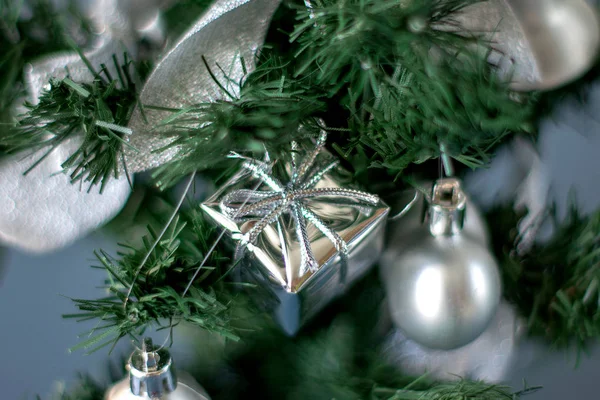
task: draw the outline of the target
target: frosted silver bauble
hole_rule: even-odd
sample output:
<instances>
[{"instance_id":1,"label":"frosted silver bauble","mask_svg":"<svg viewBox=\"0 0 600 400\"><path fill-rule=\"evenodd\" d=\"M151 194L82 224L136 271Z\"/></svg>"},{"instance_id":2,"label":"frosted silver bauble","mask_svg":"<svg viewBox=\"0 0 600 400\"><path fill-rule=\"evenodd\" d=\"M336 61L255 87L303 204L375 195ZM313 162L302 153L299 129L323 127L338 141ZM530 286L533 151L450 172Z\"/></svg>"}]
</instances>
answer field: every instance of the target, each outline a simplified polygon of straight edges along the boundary
<instances>
[{"instance_id":1,"label":"frosted silver bauble","mask_svg":"<svg viewBox=\"0 0 600 400\"><path fill-rule=\"evenodd\" d=\"M393 329L382 342L381 354L389 363L398 367L405 373L412 376L427 374L429 378L437 380L448 381L465 379L472 380L480 380L490 383L500 383L508 379L517 366L516 360L524 360L521 348L517 355L517 347L521 338L526 332L526 321L518 316L516 311L509 303L501 302L496 314L484 332L477 338L468 344L457 349L445 350L426 348L413 340L408 340L400 329Z\"/></svg>"},{"instance_id":2,"label":"frosted silver bauble","mask_svg":"<svg viewBox=\"0 0 600 400\"><path fill-rule=\"evenodd\" d=\"M381 260L381 270L386 289L391 316L394 323L409 338L428 348L448 350L464 346L477 338L486 328L496 313L501 296L501 281L496 261L488 249L485 231L480 217L467 206L467 199L458 180L454 178L438 179L433 188L431 197L427 203L420 193L416 194L411 207L398 222L391 226L387 245Z\"/></svg>"},{"instance_id":3,"label":"frosted silver bauble","mask_svg":"<svg viewBox=\"0 0 600 400\"><path fill-rule=\"evenodd\" d=\"M497 66L499 71L506 77L510 78L512 88L518 90L549 90L562 86L579 78L595 64L600 46L600 22L596 9L586 0L491 0L482 2L475 2L456 14L451 22L462 31L476 32L487 49L491 49L489 61Z\"/></svg>"},{"instance_id":4,"label":"frosted silver bauble","mask_svg":"<svg viewBox=\"0 0 600 400\"><path fill-rule=\"evenodd\" d=\"M211 400L205 391L192 377L185 373L176 373L171 356L166 349L153 347L151 339L145 339L142 348L133 352L128 364L129 376L111 387L105 395L105 400L138 400L142 399L163 400Z\"/></svg>"}]
</instances>

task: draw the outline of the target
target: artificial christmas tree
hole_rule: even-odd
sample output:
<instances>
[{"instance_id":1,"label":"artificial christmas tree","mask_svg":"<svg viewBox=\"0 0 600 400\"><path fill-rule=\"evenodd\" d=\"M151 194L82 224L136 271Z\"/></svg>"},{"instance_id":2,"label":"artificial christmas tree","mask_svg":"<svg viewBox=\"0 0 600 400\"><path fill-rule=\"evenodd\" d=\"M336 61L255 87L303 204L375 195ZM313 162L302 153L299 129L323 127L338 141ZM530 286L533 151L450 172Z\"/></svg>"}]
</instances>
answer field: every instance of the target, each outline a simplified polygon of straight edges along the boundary
<instances>
[{"instance_id":1,"label":"artificial christmas tree","mask_svg":"<svg viewBox=\"0 0 600 400\"><path fill-rule=\"evenodd\" d=\"M564 344L585 344L598 337L597 216L573 216L546 245L532 241L525 247L520 239L527 232L513 208L514 197L488 215L489 241L478 225L475 234L461 225L466 200L458 182L472 170L489 166L499 145L515 134L534 142L541 122L557 101L597 75L597 68L581 78L597 57L599 26L595 10L583 2L547 2L532 23L528 10L506 0L508 15L498 27L501 46L476 26L497 26L499 3L471 0L392 1L386 0L297 2L270 0L216 1L184 0L156 5L159 22L140 29L133 1L109 14L134 21L122 52L87 51L88 41L66 40L69 30L58 28L59 33L41 42L35 29L54 27L37 8L44 0L30 0L25 8L2 8L3 69L10 81L0 88L3 123L0 135L0 175L11 177L0 188L3 216L0 235L8 244L42 252L63 246L113 218L131 191L130 200L115 222L131 226L119 252L96 251L98 265L108 273L104 299L73 299L78 312L68 316L98 322L77 347L94 351L128 337L137 342L152 328L167 329L172 340L180 324L221 338L207 346L214 352L195 358L194 376L213 398L239 398L250 393L269 398L432 398L506 399L528 394L494 386L499 374L479 375L491 382L451 381L443 374L415 377L423 368L412 368L381 349L391 345L386 300L400 334L417 344L446 349L464 346L435 356L465 360L456 373L477 378L475 355L467 347L486 341L480 336L509 338L497 321L500 290L526 319L528 332ZM295 310L280 296L269 297L280 308L279 317L293 320L285 336L252 300L273 292L275 277L284 277L278 289L293 289L304 297ZM552 27L578 26L577 35L560 35L563 52L543 52L546 43L534 34L536 26L553 33ZM45 50L73 50L63 67L46 68L34 58ZM397 203L407 189L429 198L429 207ZM441 164L452 178L438 181L438 189L452 182L449 193L423 188L420 183L441 179ZM45 71L36 81L19 77L33 68ZM427 225L410 214L429 209ZM427 255L427 263L416 265L411 254ZM71 23L86 23L86 15L69 15ZM379 262L381 234L387 235L383 259ZM319 154L333 154L340 161L324 163ZM428 284L418 287L416 281L430 269ZM21 90L27 88L31 96L24 109ZM25 201L38 185L44 195ZM462 244L432 249L440 241ZM404 343L394 350L413 355ZM431 277L449 272L443 282ZM366 270L380 263L381 273ZM404 232L395 237L393 225ZM92 28L91 37L104 34ZM458 168L450 172L451 158Z\"/></svg>"}]
</instances>

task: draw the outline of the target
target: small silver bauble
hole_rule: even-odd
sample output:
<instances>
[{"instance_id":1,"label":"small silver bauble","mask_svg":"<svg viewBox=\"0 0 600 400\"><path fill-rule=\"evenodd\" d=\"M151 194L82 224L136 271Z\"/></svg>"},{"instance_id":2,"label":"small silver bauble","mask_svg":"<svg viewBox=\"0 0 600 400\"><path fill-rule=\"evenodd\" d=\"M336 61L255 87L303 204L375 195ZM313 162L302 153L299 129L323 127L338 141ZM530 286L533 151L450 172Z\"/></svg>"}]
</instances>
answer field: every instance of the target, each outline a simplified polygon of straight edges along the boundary
<instances>
[{"instance_id":1,"label":"small silver bauble","mask_svg":"<svg viewBox=\"0 0 600 400\"><path fill-rule=\"evenodd\" d=\"M454 178L439 179L434 186L429 204L425 204L420 193L415 194L413 205L397 224L391 228L390 236L380 264L386 288L393 323L409 338L428 348L443 349L453 349L466 345L478 337L486 328L494 316L501 297L501 281L496 261L488 249L484 225L473 211L467 213L467 198L461 188L460 181Z\"/></svg>"},{"instance_id":2,"label":"small silver bauble","mask_svg":"<svg viewBox=\"0 0 600 400\"><path fill-rule=\"evenodd\" d=\"M199 384L190 376L184 373L176 373L171 356L166 349L153 346L151 339L146 338L141 348L133 352L128 364L129 376L111 387L105 395L105 400L138 400L142 399L163 400L210 400L209 396Z\"/></svg>"}]
</instances>

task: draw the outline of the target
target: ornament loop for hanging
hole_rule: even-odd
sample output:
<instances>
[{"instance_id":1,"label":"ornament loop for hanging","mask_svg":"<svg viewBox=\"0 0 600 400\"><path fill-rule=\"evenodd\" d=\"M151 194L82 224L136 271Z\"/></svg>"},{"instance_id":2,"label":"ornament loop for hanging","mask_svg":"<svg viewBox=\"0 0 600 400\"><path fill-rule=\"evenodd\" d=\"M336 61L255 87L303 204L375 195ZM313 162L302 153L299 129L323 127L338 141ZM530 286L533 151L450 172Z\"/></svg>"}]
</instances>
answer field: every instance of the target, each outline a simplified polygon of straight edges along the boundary
<instances>
[{"instance_id":1,"label":"ornament loop for hanging","mask_svg":"<svg viewBox=\"0 0 600 400\"><path fill-rule=\"evenodd\" d=\"M432 193L427 215L428 215L429 228L430 232L433 236L443 236L454 235L460 233L463 229L466 211L466 196L461 186L460 181L456 178L444 178L436 181L433 187Z\"/></svg>"},{"instance_id":2,"label":"ornament loop for hanging","mask_svg":"<svg viewBox=\"0 0 600 400\"><path fill-rule=\"evenodd\" d=\"M166 349L154 346L151 338L144 338L141 349L136 349L131 356L129 363L130 385L131 393L137 396L147 396L153 399L168 393L174 392L177 386L177 381L172 359L169 353Z\"/></svg>"}]
</instances>

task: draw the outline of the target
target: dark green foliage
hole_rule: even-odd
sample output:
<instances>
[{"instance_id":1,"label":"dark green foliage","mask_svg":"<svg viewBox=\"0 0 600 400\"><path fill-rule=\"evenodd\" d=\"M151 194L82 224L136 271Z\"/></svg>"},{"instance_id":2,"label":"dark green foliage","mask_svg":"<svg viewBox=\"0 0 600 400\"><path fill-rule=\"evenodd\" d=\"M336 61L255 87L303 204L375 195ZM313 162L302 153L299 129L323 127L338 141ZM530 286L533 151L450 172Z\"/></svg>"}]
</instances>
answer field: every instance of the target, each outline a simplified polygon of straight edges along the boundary
<instances>
[{"instance_id":1,"label":"dark green foliage","mask_svg":"<svg viewBox=\"0 0 600 400\"><path fill-rule=\"evenodd\" d=\"M154 228L149 226L140 246L123 245L115 258L101 250L95 253L101 268L107 270L109 277L106 286L110 296L97 300L72 299L81 312L64 316L81 320L98 319L99 325L91 331L91 338L80 343L72 349L91 348L90 353L127 335L137 338L151 323L160 326L161 321L169 320L170 324L161 328L168 328L183 321L235 340L237 336L230 324L229 311L230 296L220 283L222 275L227 271L228 259L216 251L211 254L187 294L183 296L185 289L216 237L215 231L204 219L200 211L191 210L180 214L171 224L165 234L152 251L152 246L158 236ZM172 212L173 208L163 201L155 200L160 202L161 217ZM129 300L125 302L128 291L135 279ZM140 270L141 261L149 254L147 260Z\"/></svg>"},{"instance_id":2,"label":"dark green foliage","mask_svg":"<svg viewBox=\"0 0 600 400\"><path fill-rule=\"evenodd\" d=\"M25 94L25 88L22 80L23 68L27 62L50 53L70 48L65 39L65 33L77 35L79 44L83 45L90 34L89 24L76 12L72 4L60 13L49 0L33 0L28 2L32 12L31 17L27 19L19 17L23 6L23 0L0 0L0 154L7 151L1 139L5 133L13 124L12 106L16 100Z\"/></svg>"},{"instance_id":3,"label":"dark green foliage","mask_svg":"<svg viewBox=\"0 0 600 400\"><path fill-rule=\"evenodd\" d=\"M496 145L510 133L533 131L542 109L559 97L545 96L534 110L538 97L513 93L487 63L486 43L458 28L452 16L476 0L323 0L312 2L313 10L281 8L269 37L286 43L267 43L256 70L237 83L208 72L221 88L223 99L176 110L158 128L173 140L168 149L178 148L176 158L156 170L153 182L165 189L190 173L203 170L211 178L227 174L229 152L257 155L267 149L274 159L287 156L291 140L304 138L317 129L298 130L299 125L315 126L322 117L331 133L329 146L341 154L350 169L378 193L391 192L396 186L390 177L407 178L406 171L423 173L423 163L438 158L442 152L470 168L486 165ZM298 399L513 399L528 391L512 394L505 388L467 381L444 384L404 376L382 360L376 348L381 339L370 332L380 314L381 288L371 278L325 312L296 338L287 338L253 315L246 322L249 334L227 354L226 368L201 377L215 399L236 398L250 391L271 398ZM101 321L88 338L75 347L93 351L127 336L136 337L152 325L168 329L182 321L235 340L242 331L232 313L233 299L223 279L232 265L223 248L217 247L185 296L186 288L217 236L198 211L180 211L159 241L158 234L173 207L161 201L144 238L126 246L114 257L102 250L96 253L101 268L108 272L108 297L97 300L73 299L80 312L64 317ZM564 345L574 341L581 346L600 334L600 250L600 212L588 219L574 214L549 244L535 246L529 254L520 256L505 246L518 220L513 217L496 219L492 225L508 224L497 250L502 261L506 294L529 318L530 331ZM14 129L5 129L0 135L0 151L46 150L42 158L66 141L82 136L82 145L62 164L73 180L103 185L120 171L127 124L137 98L129 61L122 65L114 62L119 75L111 78L106 68L94 73L93 83L79 83L68 79L50 81L50 88ZM0 117L12 123L9 108L24 90L20 78L24 63L40 52L68 48L64 40L65 29L54 11L37 8L31 21L21 22L13 2L1 0ZM204 0L184 0L165 12L170 38L180 34L211 2ZM83 391L64 398L95 398L101 389L84 379ZM296 25L289 37L284 32L292 15L297 15ZM42 27L46 38L30 34ZM36 7L47 7L45 0L38 0Z\"/></svg>"},{"instance_id":4,"label":"dark green foliage","mask_svg":"<svg viewBox=\"0 0 600 400\"><path fill-rule=\"evenodd\" d=\"M383 290L377 278L377 272L373 271L343 298L333 303L312 323L295 338L287 337L271 324L267 316L254 315L245 319L251 330L244 333L242 341L222 343L199 334L196 344L185 351L194 361L187 365L177 365L191 373L205 388L213 400L244 399L250 393L259 398L290 400L329 400L334 399L355 400L517 400L526 394L539 389L534 387L513 393L509 388L474 381L462 380L447 383L435 382L426 376L417 377L407 376L388 363L380 347L381 339Z\"/></svg>"},{"instance_id":5,"label":"dark green foliage","mask_svg":"<svg viewBox=\"0 0 600 400\"><path fill-rule=\"evenodd\" d=\"M470 381L459 381L452 383L437 383L425 376L416 378L404 374L388 362L381 348L386 318L382 302L384 294L375 270L349 291L347 295L328 306L318 318L293 338L284 335L269 323L256 317L249 322L254 329L238 343L230 343L231 347L220 354L223 360L215 362L213 367L207 370L203 365L188 367L205 387L214 400L243 398L245 393L254 393L266 398L295 400L304 399L324 400L339 399L389 400L396 399L424 399L449 400L478 399L485 400L516 399L535 388L513 394L508 388ZM207 343L203 341L197 345L199 358L208 353L215 357L215 352L206 349Z\"/></svg>"},{"instance_id":6,"label":"dark green foliage","mask_svg":"<svg viewBox=\"0 0 600 400\"><path fill-rule=\"evenodd\" d=\"M421 68L424 61L433 55L428 53L436 46L443 54L453 56L457 52L463 51L466 44L473 41L471 38L436 29L436 25L445 23L455 27L451 15L478 0L429 0L405 2L386 0L353 0L342 2L334 0L316 0L308 11L303 8L298 12L299 23L291 36L291 41L298 41L300 45L298 73L314 73L315 84L330 88L332 96L337 90L349 88L355 93L362 93L375 80L382 82L398 68ZM374 92L369 97L378 94Z\"/></svg>"},{"instance_id":7,"label":"dark green foliage","mask_svg":"<svg viewBox=\"0 0 600 400\"><path fill-rule=\"evenodd\" d=\"M20 77L22 66L20 62L15 62L21 55L22 47L17 45L8 47L6 52L3 52L0 56L0 125L0 132L10 129L12 117L11 107L18 97L22 94L23 90L22 84L18 81ZM0 141L0 150L4 147Z\"/></svg>"},{"instance_id":8,"label":"dark green foliage","mask_svg":"<svg viewBox=\"0 0 600 400\"><path fill-rule=\"evenodd\" d=\"M85 181L92 185L101 184L100 191L111 177L119 177L119 164L122 160L122 148L126 144L125 135L131 132L126 126L136 103L137 93L130 72L131 63L125 54L123 64L112 58L119 78L115 80L104 66L101 72L96 72L90 67L95 79L90 83L77 83L68 78L50 81L50 88L41 95L38 104L24 103L28 110L14 129L0 138L0 143L6 146L9 151L15 152L45 148L44 153L26 172L28 172L59 146L70 140L76 140L83 135L81 145L62 164L63 169L69 173L72 182Z\"/></svg>"},{"instance_id":9,"label":"dark green foliage","mask_svg":"<svg viewBox=\"0 0 600 400\"><path fill-rule=\"evenodd\" d=\"M324 109L325 105L318 94L305 81L289 78L285 73L285 68L273 59L264 62L262 66L247 76L243 83L237 82L220 82L225 99L196 105L183 110L174 110L173 116L164 122L168 135L175 139L168 148L177 147L178 153L173 161L159 168L156 174L161 186L168 186L174 183L192 171L218 168L226 163L228 154L233 151L243 153L254 151L263 152L266 148L274 158L283 152L289 152L290 141L302 138L307 134L298 133L298 126L303 123L311 125L314 114ZM238 97L225 87L233 85L238 86L240 92Z\"/></svg>"},{"instance_id":10,"label":"dark green foliage","mask_svg":"<svg viewBox=\"0 0 600 400\"><path fill-rule=\"evenodd\" d=\"M46 54L69 49L67 37L75 39L78 44L84 46L91 38L91 26L77 10L76 2L71 0L65 1L62 7L57 7L52 0L30 0L26 2L22 0L0 0L0 45L3 51L15 46L22 47L18 57L13 58L13 62L23 63ZM25 2L31 12L29 17L21 18L21 12Z\"/></svg>"},{"instance_id":11,"label":"dark green foliage","mask_svg":"<svg viewBox=\"0 0 600 400\"><path fill-rule=\"evenodd\" d=\"M557 346L563 347L573 343L581 350L593 339L600 337L600 211L588 216L581 216L573 209L565 222L559 223L555 217L549 217L555 229L553 238L546 243L536 245L526 254L520 255L510 246L497 245L497 252L502 262L504 277L505 294L509 300L515 302L527 318L530 333L548 338ZM498 209L490 215L490 220L498 222L503 221L506 226L497 226L498 243L510 243L514 236L509 227L515 227L518 217L510 211Z\"/></svg>"},{"instance_id":12,"label":"dark green foliage","mask_svg":"<svg viewBox=\"0 0 600 400\"><path fill-rule=\"evenodd\" d=\"M392 174L400 174L408 165L439 157L443 145L448 155L471 167L481 166L488 161L492 147L508 134L532 130L532 106L526 95L514 100L514 95L486 62L487 53L475 50L486 45L475 38L459 30L451 16L475 1L463 0L431 0L400 3L386 0L345 1L342 8L337 1L317 1L310 12L300 11L300 22L291 38L300 44L298 74L310 76L313 82L339 101L349 114L351 133L346 143L336 143L342 147L341 153L354 164L367 162L367 166L357 165L358 170L370 166L387 168ZM439 30L442 25L453 29Z\"/></svg>"},{"instance_id":13,"label":"dark green foliage","mask_svg":"<svg viewBox=\"0 0 600 400\"><path fill-rule=\"evenodd\" d=\"M375 355L360 347L363 343L355 327L360 322L342 315L330 325L309 336L293 339L278 337L252 344L246 359L238 359L227 367L230 372L233 366L244 370L233 370L241 380L232 385L228 384L220 391L213 389L211 393L213 400L241 398L245 392L259 393L266 398L293 400L311 399L318 400L340 399L349 400L466 400L512 400L521 398L507 387L490 385L483 382L463 380L450 383L436 383L424 376L419 378L407 376L386 363L381 354ZM261 360L253 365L251 360ZM201 382L205 382L210 378L206 377Z\"/></svg>"},{"instance_id":14,"label":"dark green foliage","mask_svg":"<svg viewBox=\"0 0 600 400\"><path fill-rule=\"evenodd\" d=\"M493 147L509 134L516 132L531 131L532 104L525 97L519 102L511 100L509 90L490 72L484 59L474 57L426 66L425 71L412 73L404 71L388 85L377 86L380 97L373 106L366 106L372 119L365 122L356 115L352 125L356 133L349 148L360 153L375 153L371 161L371 166L382 167L393 173L400 174L411 164L419 164L427 160L440 158L443 149L451 157L472 168L483 166L489 161ZM424 85L417 82L429 82Z\"/></svg>"}]
</instances>

